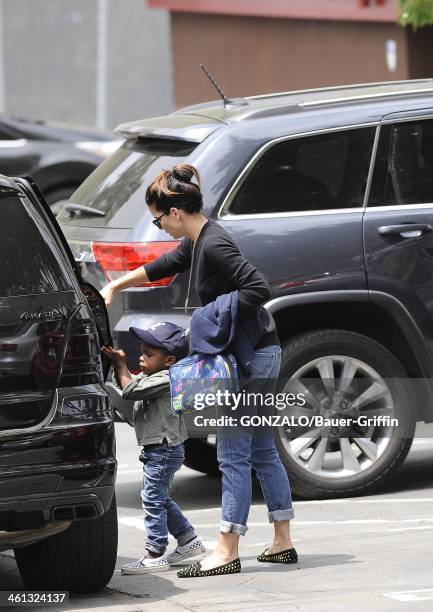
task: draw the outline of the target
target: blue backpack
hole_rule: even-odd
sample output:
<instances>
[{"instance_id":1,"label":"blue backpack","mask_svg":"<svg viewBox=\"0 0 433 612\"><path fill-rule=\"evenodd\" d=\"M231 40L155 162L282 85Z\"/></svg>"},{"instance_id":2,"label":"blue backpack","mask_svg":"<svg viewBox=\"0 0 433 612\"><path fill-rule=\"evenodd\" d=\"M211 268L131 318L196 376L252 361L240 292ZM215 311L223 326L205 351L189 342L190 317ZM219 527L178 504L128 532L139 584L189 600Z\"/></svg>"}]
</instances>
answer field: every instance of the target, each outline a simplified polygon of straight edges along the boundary
<instances>
[{"instance_id":1,"label":"blue backpack","mask_svg":"<svg viewBox=\"0 0 433 612\"><path fill-rule=\"evenodd\" d=\"M197 407L196 394L211 394L216 395L217 391L234 393L239 391L238 370L235 358L230 354L207 355L203 354L193 354L177 362L169 368L169 374L171 398L171 409L174 414L181 414L185 412L201 411L203 407Z\"/></svg>"}]
</instances>

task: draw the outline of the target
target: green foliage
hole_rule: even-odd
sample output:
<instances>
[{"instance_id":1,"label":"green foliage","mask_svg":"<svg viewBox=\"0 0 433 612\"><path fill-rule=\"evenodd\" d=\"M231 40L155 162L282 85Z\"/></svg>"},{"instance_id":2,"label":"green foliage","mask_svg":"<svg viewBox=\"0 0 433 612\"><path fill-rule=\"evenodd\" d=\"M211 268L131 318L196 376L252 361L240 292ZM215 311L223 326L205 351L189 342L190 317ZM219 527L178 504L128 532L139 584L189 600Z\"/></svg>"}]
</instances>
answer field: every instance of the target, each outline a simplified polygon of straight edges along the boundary
<instances>
[{"instance_id":1,"label":"green foliage","mask_svg":"<svg viewBox=\"0 0 433 612\"><path fill-rule=\"evenodd\" d=\"M416 29L424 26L433 24L433 0L399 0L400 8L400 16L399 20L401 25L406 26L411 25L416 31Z\"/></svg>"}]
</instances>

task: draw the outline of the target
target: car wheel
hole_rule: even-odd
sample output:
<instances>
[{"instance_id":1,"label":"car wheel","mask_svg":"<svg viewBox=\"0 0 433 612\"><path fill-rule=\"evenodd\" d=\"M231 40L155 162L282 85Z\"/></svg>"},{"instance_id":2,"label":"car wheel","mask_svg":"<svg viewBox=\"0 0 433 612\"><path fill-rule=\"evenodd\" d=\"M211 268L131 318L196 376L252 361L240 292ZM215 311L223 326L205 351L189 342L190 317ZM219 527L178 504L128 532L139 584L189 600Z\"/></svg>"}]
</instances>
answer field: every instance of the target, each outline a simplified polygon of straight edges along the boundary
<instances>
[{"instance_id":1,"label":"car wheel","mask_svg":"<svg viewBox=\"0 0 433 612\"><path fill-rule=\"evenodd\" d=\"M49 590L66 590L76 592L94 592L104 587L112 577L115 566L117 554L117 512L115 495L109 509L104 515L95 519L74 522L66 531L26 547L15 549L15 557L22 580L28 589Z\"/></svg>"},{"instance_id":2,"label":"car wheel","mask_svg":"<svg viewBox=\"0 0 433 612\"><path fill-rule=\"evenodd\" d=\"M411 446L416 423L416 404L407 374L400 363L390 351L372 339L353 332L336 330L323 330L304 334L290 340L283 347L279 391L304 394L305 405L301 406L302 398L294 408L286 408L284 413L295 418L319 415L323 417L390 417L398 420L398 425L386 423L361 426L357 425L336 428L305 425L301 427L282 426L277 429L276 442L283 463L288 473L293 491L305 498L327 498L358 495L370 492L384 484L403 462Z\"/></svg>"},{"instance_id":3,"label":"car wheel","mask_svg":"<svg viewBox=\"0 0 433 612\"><path fill-rule=\"evenodd\" d=\"M184 442L185 452L185 459L184 464L188 467L195 470L212 476L216 476L220 475L217 459L216 446L217 445L209 443L206 439L188 439Z\"/></svg>"},{"instance_id":4,"label":"car wheel","mask_svg":"<svg viewBox=\"0 0 433 612\"><path fill-rule=\"evenodd\" d=\"M45 198L52 211L54 215L57 215L60 211L64 203L67 201L77 188L77 186L61 187L46 193Z\"/></svg>"}]
</instances>

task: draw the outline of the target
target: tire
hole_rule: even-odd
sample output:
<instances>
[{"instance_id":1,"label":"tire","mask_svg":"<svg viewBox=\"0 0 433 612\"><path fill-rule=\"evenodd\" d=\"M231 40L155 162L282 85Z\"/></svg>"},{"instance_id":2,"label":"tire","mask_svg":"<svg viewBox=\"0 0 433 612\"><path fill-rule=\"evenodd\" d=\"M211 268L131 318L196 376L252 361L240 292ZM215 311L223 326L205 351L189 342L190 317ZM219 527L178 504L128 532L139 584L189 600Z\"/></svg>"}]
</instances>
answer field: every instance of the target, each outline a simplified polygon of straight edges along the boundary
<instances>
[{"instance_id":1,"label":"tire","mask_svg":"<svg viewBox=\"0 0 433 612\"><path fill-rule=\"evenodd\" d=\"M282 363L280 375L280 391L305 389L304 384L315 390L308 397L305 408L295 408L292 414L313 413L323 409L325 416L332 416L335 409L340 415L357 416L361 414L368 415L368 410L385 413L398 419L398 426L392 425L385 430L372 429L371 438L363 437L366 430L350 436L350 430L342 429L348 437L334 431L330 439L330 429L323 435L323 429L306 429L304 439L299 438L300 430L296 428L278 427L276 434L276 443L282 461L287 471L293 491L301 497L314 499L353 496L369 493L381 487L396 471L404 460L411 447L416 423L416 402L407 374L395 356L382 345L365 336L353 332L330 329L311 332L294 337L282 347ZM374 401L358 401L361 384L366 388L375 383ZM329 401L326 397L334 397L331 384L331 395L324 384L329 380L334 381L336 389L343 392L338 399ZM360 364L352 378L343 374L352 371L356 364ZM317 379L304 377L308 372L312 377L315 370ZM346 391L342 380L351 382ZM324 372L333 374L329 378L322 376Z\"/></svg>"},{"instance_id":2,"label":"tire","mask_svg":"<svg viewBox=\"0 0 433 612\"><path fill-rule=\"evenodd\" d=\"M117 512L115 494L107 512L102 516L92 520L74 522L66 531L26 547L15 549L15 557L22 580L28 589L43 590L66 590L80 593L85 593L97 591L106 586L113 574L117 555Z\"/></svg>"},{"instance_id":3,"label":"tire","mask_svg":"<svg viewBox=\"0 0 433 612\"><path fill-rule=\"evenodd\" d=\"M216 449L216 445L211 444L203 439L193 439L188 439L184 442L185 452L185 459L184 464L188 467L197 471L213 476L219 476L220 472L218 466Z\"/></svg>"},{"instance_id":4,"label":"tire","mask_svg":"<svg viewBox=\"0 0 433 612\"><path fill-rule=\"evenodd\" d=\"M60 211L64 202L69 199L74 192L78 186L66 186L64 187L60 187L48 192L45 196L45 198L52 211L54 215L57 215Z\"/></svg>"}]
</instances>

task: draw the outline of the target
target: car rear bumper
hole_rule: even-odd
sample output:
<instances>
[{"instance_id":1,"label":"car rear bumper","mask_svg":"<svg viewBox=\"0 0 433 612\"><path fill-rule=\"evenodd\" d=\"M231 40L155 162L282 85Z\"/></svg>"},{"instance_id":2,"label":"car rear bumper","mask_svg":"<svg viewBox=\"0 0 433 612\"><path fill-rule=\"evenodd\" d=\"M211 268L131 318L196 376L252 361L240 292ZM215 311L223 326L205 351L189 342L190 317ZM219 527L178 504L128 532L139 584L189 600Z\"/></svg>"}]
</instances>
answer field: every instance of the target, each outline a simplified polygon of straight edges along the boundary
<instances>
[{"instance_id":1,"label":"car rear bumper","mask_svg":"<svg viewBox=\"0 0 433 612\"><path fill-rule=\"evenodd\" d=\"M0 445L0 504L7 499L19 498L23 493L32 496L68 493L73 490L87 491L93 487L114 486L116 470L114 423L110 422L77 426L72 428L52 430L41 429L38 433L5 442Z\"/></svg>"},{"instance_id":2,"label":"car rear bumper","mask_svg":"<svg viewBox=\"0 0 433 612\"><path fill-rule=\"evenodd\" d=\"M62 389L62 397L68 398L67 413L61 401L57 402L55 418L46 426L34 431L15 432L9 438L0 439L0 530L12 531L17 530L36 529L52 521L78 520L100 516L108 509L113 494L116 474L115 439L112 411L107 390L98 387L99 394L89 394L87 388ZM98 399L102 392L107 401L101 405L108 408L98 412L100 402L94 401L95 412L89 413L88 409L93 406L91 398ZM83 405L86 410L79 410Z\"/></svg>"},{"instance_id":3,"label":"car rear bumper","mask_svg":"<svg viewBox=\"0 0 433 612\"><path fill-rule=\"evenodd\" d=\"M66 493L57 492L49 494L16 496L12 498L0 500L0 551L19 546L24 546L64 530L69 526L72 521L93 519L103 515L109 509L114 493L114 485L109 485L82 490L73 490Z\"/></svg>"},{"instance_id":4,"label":"car rear bumper","mask_svg":"<svg viewBox=\"0 0 433 612\"><path fill-rule=\"evenodd\" d=\"M0 500L0 529L7 531L36 528L46 523L89 519L101 516L109 509L114 492L114 485L109 486L95 487L88 490L73 490L66 493L61 492L39 495L24 495Z\"/></svg>"}]
</instances>

